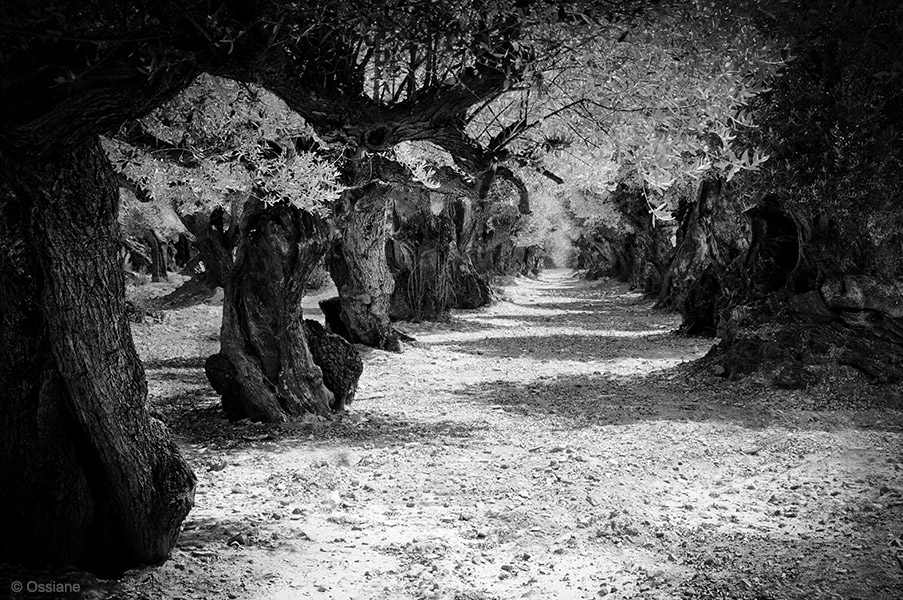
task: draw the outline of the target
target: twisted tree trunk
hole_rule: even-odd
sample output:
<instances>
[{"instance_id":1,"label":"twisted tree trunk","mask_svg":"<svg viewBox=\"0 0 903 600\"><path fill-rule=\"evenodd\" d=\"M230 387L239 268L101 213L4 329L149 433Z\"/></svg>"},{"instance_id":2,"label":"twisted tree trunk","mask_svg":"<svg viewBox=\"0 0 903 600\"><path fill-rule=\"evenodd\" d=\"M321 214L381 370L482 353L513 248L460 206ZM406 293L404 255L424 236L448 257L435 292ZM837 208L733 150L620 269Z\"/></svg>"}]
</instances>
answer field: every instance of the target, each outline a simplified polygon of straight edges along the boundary
<instances>
[{"instance_id":1,"label":"twisted tree trunk","mask_svg":"<svg viewBox=\"0 0 903 600\"><path fill-rule=\"evenodd\" d=\"M445 214L436 215L420 209L398 226L397 233L387 245L387 255L395 280L395 288L392 299L391 315L393 319L439 320L446 315L455 291L451 285L450 270L454 268L453 260L456 248L454 224Z\"/></svg>"},{"instance_id":2,"label":"twisted tree trunk","mask_svg":"<svg viewBox=\"0 0 903 600\"><path fill-rule=\"evenodd\" d=\"M677 309L683 316L682 330L690 334L715 333L724 308L726 296L738 291L740 282L727 276L732 265L743 259L749 247L749 224L731 195L737 193L733 186L718 179L709 179L701 181L693 196L682 200L680 210L680 223L677 235L677 245L672 259L666 270L657 306ZM730 286L733 290L724 290L724 285Z\"/></svg>"},{"instance_id":3,"label":"twisted tree trunk","mask_svg":"<svg viewBox=\"0 0 903 600\"><path fill-rule=\"evenodd\" d=\"M114 573L130 566L164 560L175 543L180 524L192 506L195 478L162 424L148 415L146 383L125 316L124 281L119 259L119 230L116 218L118 192L112 170L96 138L54 158L13 160L10 156L0 156L3 189L0 195L0 372L0 504L3 508L3 534L0 538L0 561L31 564L74 564L103 573Z\"/></svg>"},{"instance_id":4,"label":"twisted tree trunk","mask_svg":"<svg viewBox=\"0 0 903 600\"><path fill-rule=\"evenodd\" d=\"M201 209L191 212L180 210L174 210L185 228L194 235L200 258L204 265L203 283L210 287L224 287L232 266L232 253L238 238L238 223L241 217L241 209L247 199L247 193L233 192L225 198L227 205Z\"/></svg>"},{"instance_id":5,"label":"twisted tree trunk","mask_svg":"<svg viewBox=\"0 0 903 600\"><path fill-rule=\"evenodd\" d=\"M304 334L301 303L307 280L328 246L325 229L317 217L285 203L267 206L252 197L245 206L241 221L235 259L225 283L220 353L209 357L205 368L211 384L222 396L224 410L231 419L249 417L254 421L281 422L306 413L328 416L333 395L324 387L322 373L313 360Z\"/></svg>"},{"instance_id":6,"label":"twisted tree trunk","mask_svg":"<svg viewBox=\"0 0 903 600\"><path fill-rule=\"evenodd\" d=\"M349 179L354 181L367 180L364 184L347 190L338 203L336 214L340 236L327 255L327 265L338 290L341 303L341 318L346 327L352 342L392 351L401 351L398 338L391 325L389 311L395 283L389 268L386 254L387 230L392 184L373 178L379 175L382 159L374 158L372 164L363 165L357 160Z\"/></svg>"},{"instance_id":7,"label":"twisted tree trunk","mask_svg":"<svg viewBox=\"0 0 903 600\"><path fill-rule=\"evenodd\" d=\"M492 296L488 283L475 269L471 259L461 246L469 243L473 237L472 185L465 182L459 173L443 167L432 174L441 184L434 190L408 178L406 183L396 183L392 193L392 235L386 247L390 268L395 278L395 288L392 298L391 315L393 319L442 319L450 308L476 308L491 302Z\"/></svg>"}]
</instances>

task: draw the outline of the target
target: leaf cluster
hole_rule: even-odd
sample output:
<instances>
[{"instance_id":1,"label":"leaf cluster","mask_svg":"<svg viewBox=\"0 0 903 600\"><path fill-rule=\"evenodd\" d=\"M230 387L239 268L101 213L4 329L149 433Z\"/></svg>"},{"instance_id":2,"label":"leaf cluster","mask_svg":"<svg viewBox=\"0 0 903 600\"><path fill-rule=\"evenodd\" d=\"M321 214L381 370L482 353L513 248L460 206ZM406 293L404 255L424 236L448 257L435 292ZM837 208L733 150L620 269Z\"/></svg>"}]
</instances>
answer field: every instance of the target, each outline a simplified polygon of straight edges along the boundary
<instances>
[{"instance_id":1,"label":"leaf cluster","mask_svg":"<svg viewBox=\"0 0 903 600\"><path fill-rule=\"evenodd\" d=\"M202 76L174 100L160 107L141 122L146 131L163 142L166 148L177 147L190 152L197 160L197 167L186 167L156 155L152 149L136 148L125 142L112 141L109 145L116 166L151 191L155 197L172 197L172 187L188 188L198 204L219 205L231 190L245 190L267 203L286 201L301 208L318 212L337 197L340 191L335 164L310 152L297 149L297 140L309 140L314 134L303 120L274 95L262 89L211 76Z\"/></svg>"},{"instance_id":2,"label":"leaf cluster","mask_svg":"<svg viewBox=\"0 0 903 600\"><path fill-rule=\"evenodd\" d=\"M562 28L546 28L542 33L559 51L536 59L530 85L512 90L473 116L470 132L479 139L495 139L514 123L519 123L509 141L512 151L533 167L551 171L585 189L605 190L617 183L613 176L626 164L634 170L637 183L662 192L680 179L719 171L729 178L741 170L756 170L768 158L759 148L741 147L737 132L756 127L748 111L749 104L778 76L783 62L778 44L755 28L747 12L698 3L694 5L647 13L628 22L604 26L577 24Z\"/></svg>"}]
</instances>

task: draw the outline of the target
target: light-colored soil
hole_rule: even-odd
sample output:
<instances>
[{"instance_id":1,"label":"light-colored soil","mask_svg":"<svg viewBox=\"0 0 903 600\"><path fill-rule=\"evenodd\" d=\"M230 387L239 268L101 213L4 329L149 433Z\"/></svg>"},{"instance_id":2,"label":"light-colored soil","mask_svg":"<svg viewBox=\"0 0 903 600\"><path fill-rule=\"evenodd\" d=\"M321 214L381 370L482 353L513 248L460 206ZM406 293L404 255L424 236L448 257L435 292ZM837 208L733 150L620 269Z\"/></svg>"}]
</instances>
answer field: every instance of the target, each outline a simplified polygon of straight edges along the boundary
<instances>
[{"instance_id":1,"label":"light-colored soil","mask_svg":"<svg viewBox=\"0 0 903 600\"><path fill-rule=\"evenodd\" d=\"M484 310L456 311L450 323L401 324L418 342L398 354L363 349L365 367L356 400L342 421L270 427L224 421L203 374L203 358L216 351L220 309L206 304L168 312L163 322L134 325L136 344L146 364L152 407L168 422L199 478L196 503L170 561L161 566L128 572L118 584L101 585L97 594L120 598L363 599L577 599L586 598L891 599L903 597L903 417L891 394L874 392L860 386L827 394L773 390L757 377L733 382L703 375L687 378L675 366L705 354L712 340L674 336L679 320L617 283L577 281L566 271L550 271L539 280L518 279L503 290L506 300Z\"/></svg>"}]
</instances>

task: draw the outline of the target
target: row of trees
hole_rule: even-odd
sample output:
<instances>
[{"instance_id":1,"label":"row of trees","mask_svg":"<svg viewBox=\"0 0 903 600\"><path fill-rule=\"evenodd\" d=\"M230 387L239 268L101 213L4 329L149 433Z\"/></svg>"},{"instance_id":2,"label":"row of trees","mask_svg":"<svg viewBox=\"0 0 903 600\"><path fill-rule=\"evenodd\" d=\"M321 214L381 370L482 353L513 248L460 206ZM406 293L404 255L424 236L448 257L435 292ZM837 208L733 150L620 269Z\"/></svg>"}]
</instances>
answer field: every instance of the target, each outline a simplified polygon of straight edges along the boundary
<instances>
[{"instance_id":1,"label":"row of trees","mask_svg":"<svg viewBox=\"0 0 903 600\"><path fill-rule=\"evenodd\" d=\"M821 182L816 160L799 174L777 158L788 147L789 123L804 123L790 76L776 77L790 55L781 51L787 41L817 55L829 38L822 21L801 37L782 28L796 15L812 15L811 7L755 0L740 8L705 2L405 1L363 5L336 0L185 5L164 0L116 6L59 0L34 9L18 2L1 8L0 97L5 107L0 140L0 388L9 391L0 408L0 489L11 521L0 543L0 561L73 563L108 572L165 558L193 501L194 477L165 430L146 413L146 384L126 320L116 209L121 185L145 198L168 197L202 249L206 271L225 285L222 345L215 369L230 381L229 413L277 422L307 412L328 415L332 396L311 357L299 306L310 271L324 256L340 293L339 320L350 340L392 350L399 344L389 316L427 315L484 301L488 290L478 271L496 263L515 222L534 207L538 214L591 215L608 195L616 233L626 225L645 236L627 269L655 263L663 298L705 327L720 325L763 279L774 274L774 239L819 239L785 208L803 174ZM870 98L841 109L889 115L838 131L826 120L811 119L839 149L864 152L892 140L882 136L893 119L899 70L867 61ZM819 115L831 114L826 99L861 82L839 67L895 43L885 29L874 43L861 6L862 17L833 52L823 50ZM794 266L775 291L798 281L816 281L822 297L833 288ZM750 199L759 203L757 237L743 245ZM674 228L660 227L679 208L678 250L658 242ZM875 162L883 182L898 164L893 154ZM851 233L873 233L879 225L859 215ZM846 15L833 10L819 14L839 32ZM759 202L764 183L777 203ZM688 195L688 177L706 181ZM885 17L899 15L886 7L867 17ZM548 209L550 201L566 201L563 210ZM897 188L878 187L885 200ZM895 248L889 233L879 247ZM545 190L529 203L528 190ZM729 193L742 184L748 196Z\"/></svg>"},{"instance_id":2,"label":"row of trees","mask_svg":"<svg viewBox=\"0 0 903 600\"><path fill-rule=\"evenodd\" d=\"M480 144L465 132L471 110L500 96L522 78L535 50L529 35L555 23L568 27L614 19L643 5L641 1L587 13L578 3L557 5L528 1L385 3L373 6L327 0L292 4L277 2L207 4L140 0L112 5L62 0L40 4L6 3L0 10L0 98L4 107L0 140L0 356L0 385L6 394L0 408L0 491L8 520L0 548L0 560L21 563L73 563L106 573L166 558L193 500L195 478L161 423L147 415L145 378L126 321L117 218L120 180L99 140L178 96L203 72L258 86L277 94L339 158L342 247L332 247L334 263L345 266L346 279L339 282L344 320L356 328L351 335L374 345L389 347L394 339L385 313L392 289L384 283L386 183L372 176L370 156L407 141L429 141L445 149L471 178L478 197L485 197L498 170L500 144ZM249 398L267 414L290 415L303 410L320 411L329 400L317 369L312 368L298 316L307 258L321 253L318 219L260 189L244 203L238 225L249 245L233 253L231 305L245 312L235 314L235 345L223 341L230 368L247 376ZM280 271L253 286L256 266ZM217 235L232 230L217 216L209 222ZM257 318L257 306L279 306L278 312ZM268 326L258 335L241 324L263 322ZM172 154L193 161L176 142Z\"/></svg>"},{"instance_id":3,"label":"row of trees","mask_svg":"<svg viewBox=\"0 0 903 600\"><path fill-rule=\"evenodd\" d=\"M543 257L537 245L515 251L513 240L523 215L530 212L527 187L513 168L538 173L559 185L565 181L547 167L549 154L566 146L580 146L583 156L567 153L587 165L601 160L602 140L630 159L640 181L666 188L662 177L676 164L694 173L710 168L717 157L721 168L754 168L758 157L736 157L730 144L701 154L688 166L681 157L701 135L729 127L728 118L754 94L761 80L745 71L760 69L769 47L743 54L723 41L755 44L743 21L731 26L731 37L706 20L680 56L672 56L681 44L663 43L663 31L688 14L646 20L635 15L626 25L603 24L584 15L538 12L545 21L521 10L495 14L488 30L485 18L470 23L478 35L477 51L451 46L465 78L497 79L495 87L462 100L459 84L444 83L454 70L445 65L439 89L449 89L421 105L413 103L420 89L437 81L424 64L443 65L429 43L423 63L413 59L388 73L373 44L370 30L349 30L344 44L358 48L359 64L353 68L341 62L321 85L355 91L306 115L303 123L263 91L209 76L151 118L122 129L118 161L130 180L143 187L166 174L144 197L167 195L173 187L188 188L187 194L214 196L201 206L217 206L182 217L208 251L205 259L226 285L222 359L231 380L257 383L232 395L239 400L232 414L273 421L294 416L300 411L328 414L328 403L318 391L300 404L290 400L312 385L306 374L283 379L297 367L298 357L284 351L264 359L276 335L298 320L300 295L292 303L276 294L256 296L252 290L265 289L264 279L253 281L244 295L231 293L240 286L232 274L232 250L242 257L247 226L260 227L252 215L275 201L328 218L332 232L319 228L326 259L339 291L339 328L351 341L392 350L400 348L390 317L435 317L451 306L476 307L489 301L489 286L480 274L505 269L534 270ZM335 120L324 125L324 111L374 109L373 102L385 110L404 107L410 141L393 145L377 136L355 142L339 137ZM302 289L313 265L300 266L289 275L280 268L263 277L276 280L279 289ZM436 113L427 122L434 132L413 127L418 111L446 111L448 102L458 103L458 115L437 127ZM723 52L736 53L739 67L715 77ZM320 168L330 164L339 168L340 194L329 174ZM653 79L663 75L677 82L653 92ZM133 162L137 145L159 160ZM431 37L447 35L432 22L423 22ZM380 50L390 47L384 32L376 31ZM583 175L595 185L608 183L596 174ZM564 128L577 132L581 140L569 140ZM231 207L223 207L223 197L233 193ZM303 345L303 333L287 346ZM614 122L614 131L603 130L607 121ZM292 248L299 239L283 240ZM637 65L640 56L654 59ZM316 261L323 250L309 253Z\"/></svg>"},{"instance_id":4,"label":"row of trees","mask_svg":"<svg viewBox=\"0 0 903 600\"><path fill-rule=\"evenodd\" d=\"M768 77L768 89L752 98L738 129L718 138L759 149L739 156L749 167L729 166L726 171L711 170L698 178L678 177L651 205L646 198L656 194L654 182L618 177L619 185L584 210L578 241L580 259L591 274L621 277L658 299L661 306L680 310L685 332L716 334L722 339L707 359L717 372L730 377L763 368L773 371L776 385L796 387L811 385L824 375L823 365L847 364L877 383L897 381L903 376L900 321L903 290L900 286L899 200L903 161L901 143L903 84L899 62L902 14L897 2L848 3L842 7L819 2L801 2L799 6L779 5L757 13L756 28L777 42L785 65L777 76Z\"/></svg>"}]
</instances>

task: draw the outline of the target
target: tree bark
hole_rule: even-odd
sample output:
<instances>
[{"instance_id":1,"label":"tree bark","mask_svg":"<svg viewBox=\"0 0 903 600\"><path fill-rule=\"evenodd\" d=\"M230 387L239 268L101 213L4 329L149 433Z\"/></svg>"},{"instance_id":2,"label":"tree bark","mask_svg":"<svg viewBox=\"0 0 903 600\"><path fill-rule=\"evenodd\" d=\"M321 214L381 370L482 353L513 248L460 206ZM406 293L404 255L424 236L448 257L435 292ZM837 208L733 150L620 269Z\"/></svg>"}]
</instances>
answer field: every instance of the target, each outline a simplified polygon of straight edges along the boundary
<instances>
[{"instance_id":1,"label":"tree bark","mask_svg":"<svg viewBox=\"0 0 903 600\"><path fill-rule=\"evenodd\" d=\"M341 318L348 330L352 342L392 351L400 351L400 343L391 325L389 311L394 285L394 279L389 269L386 255L387 223L392 184L375 179L346 191L339 201L336 213L340 236L327 255L327 264L338 289L342 309ZM370 165L356 164L351 179L359 179L366 176L364 169L370 170ZM379 165L375 157L373 167L378 173Z\"/></svg>"},{"instance_id":2,"label":"tree bark","mask_svg":"<svg viewBox=\"0 0 903 600\"><path fill-rule=\"evenodd\" d=\"M329 416L333 396L324 385L321 370L313 361L303 330L301 303L307 280L326 250L328 243L323 225L317 217L284 203L267 206L252 197L247 202L241 219L235 260L225 284L220 353L207 359L206 371L212 385L221 395L224 410L231 419L250 418L255 421L282 422L306 413Z\"/></svg>"},{"instance_id":3,"label":"tree bark","mask_svg":"<svg viewBox=\"0 0 903 600\"><path fill-rule=\"evenodd\" d=\"M682 330L690 334L715 334L720 318L720 314L725 307L723 286L734 288L730 292L737 292L741 281L726 276L732 265L746 256L749 245L749 224L732 195L737 193L729 184L717 179L706 179L700 183L693 197L682 201L676 249L666 271L658 301L658 306L677 309L683 317Z\"/></svg>"},{"instance_id":4,"label":"tree bark","mask_svg":"<svg viewBox=\"0 0 903 600\"><path fill-rule=\"evenodd\" d=\"M528 189L511 170L505 167L487 170L478 180L467 201L455 209L455 222L459 224L459 247L462 253L467 255L468 263L461 265L461 273L466 275L471 269L474 274L513 275L521 272L524 266L525 248L521 247L516 256L518 234L522 226L522 216L530 213ZM483 305L491 301L491 293L484 297ZM461 282L469 285L469 275ZM470 285L471 292L478 290ZM487 292L490 286L484 285Z\"/></svg>"},{"instance_id":5,"label":"tree bark","mask_svg":"<svg viewBox=\"0 0 903 600\"><path fill-rule=\"evenodd\" d=\"M622 246L615 252L623 257L621 272L616 275L619 279L630 283L632 288L641 290L647 295L656 297L660 294L668 266L671 261L675 248L674 235L677 228L674 223L655 219L646 198L648 191L636 183L621 183L611 196L611 202L629 227L629 234L620 234L620 241L611 240L615 246ZM665 193L672 196L686 194L684 186L675 185Z\"/></svg>"},{"instance_id":6,"label":"tree bark","mask_svg":"<svg viewBox=\"0 0 903 600\"><path fill-rule=\"evenodd\" d=\"M473 309L490 304L494 297L489 284L484 275L487 271L480 272L473 260L476 234L486 208L485 201L479 199L472 186L466 184L458 174L446 168L440 170L437 174L442 184L441 190L446 198L441 214L450 220L454 228L454 241L449 245L448 264L450 296L449 308Z\"/></svg>"},{"instance_id":7,"label":"tree bark","mask_svg":"<svg viewBox=\"0 0 903 600\"><path fill-rule=\"evenodd\" d=\"M469 256L458 251L453 246L450 260L449 269L451 282L450 287L452 291L451 308L472 309L488 305L493 301L494 297L490 284L484 276L477 271Z\"/></svg>"},{"instance_id":8,"label":"tree bark","mask_svg":"<svg viewBox=\"0 0 903 600\"><path fill-rule=\"evenodd\" d=\"M162 424L148 415L146 383L125 316L124 281L119 259L118 194L113 172L97 140L93 140L53 158L13 160L10 156L0 156L3 187L0 208L0 383L5 395L0 407L0 492L4 524L0 544L0 562L27 564L72 564L99 572L113 574L131 566L165 560L176 540L180 524L192 506L196 479Z\"/></svg>"},{"instance_id":9,"label":"tree bark","mask_svg":"<svg viewBox=\"0 0 903 600\"><path fill-rule=\"evenodd\" d=\"M441 181L438 189L431 189L409 178L404 182L394 182L391 194L392 232L386 248L390 269L395 279L395 284L390 311L391 319L415 319L438 320L447 315L449 308L476 308L487 304L493 299L488 283L477 272L470 258L459 246L469 240L473 232L469 196L476 196L470 186L464 183L458 173L440 169L433 175Z\"/></svg>"},{"instance_id":10,"label":"tree bark","mask_svg":"<svg viewBox=\"0 0 903 600\"><path fill-rule=\"evenodd\" d=\"M192 212L175 211L181 222L195 237L195 243L204 266L203 282L212 288L224 287L233 263L232 252L237 242L239 221L241 216L241 207L247 199L247 194L235 192L226 198L229 206L216 206L209 210L205 209Z\"/></svg>"}]
</instances>

